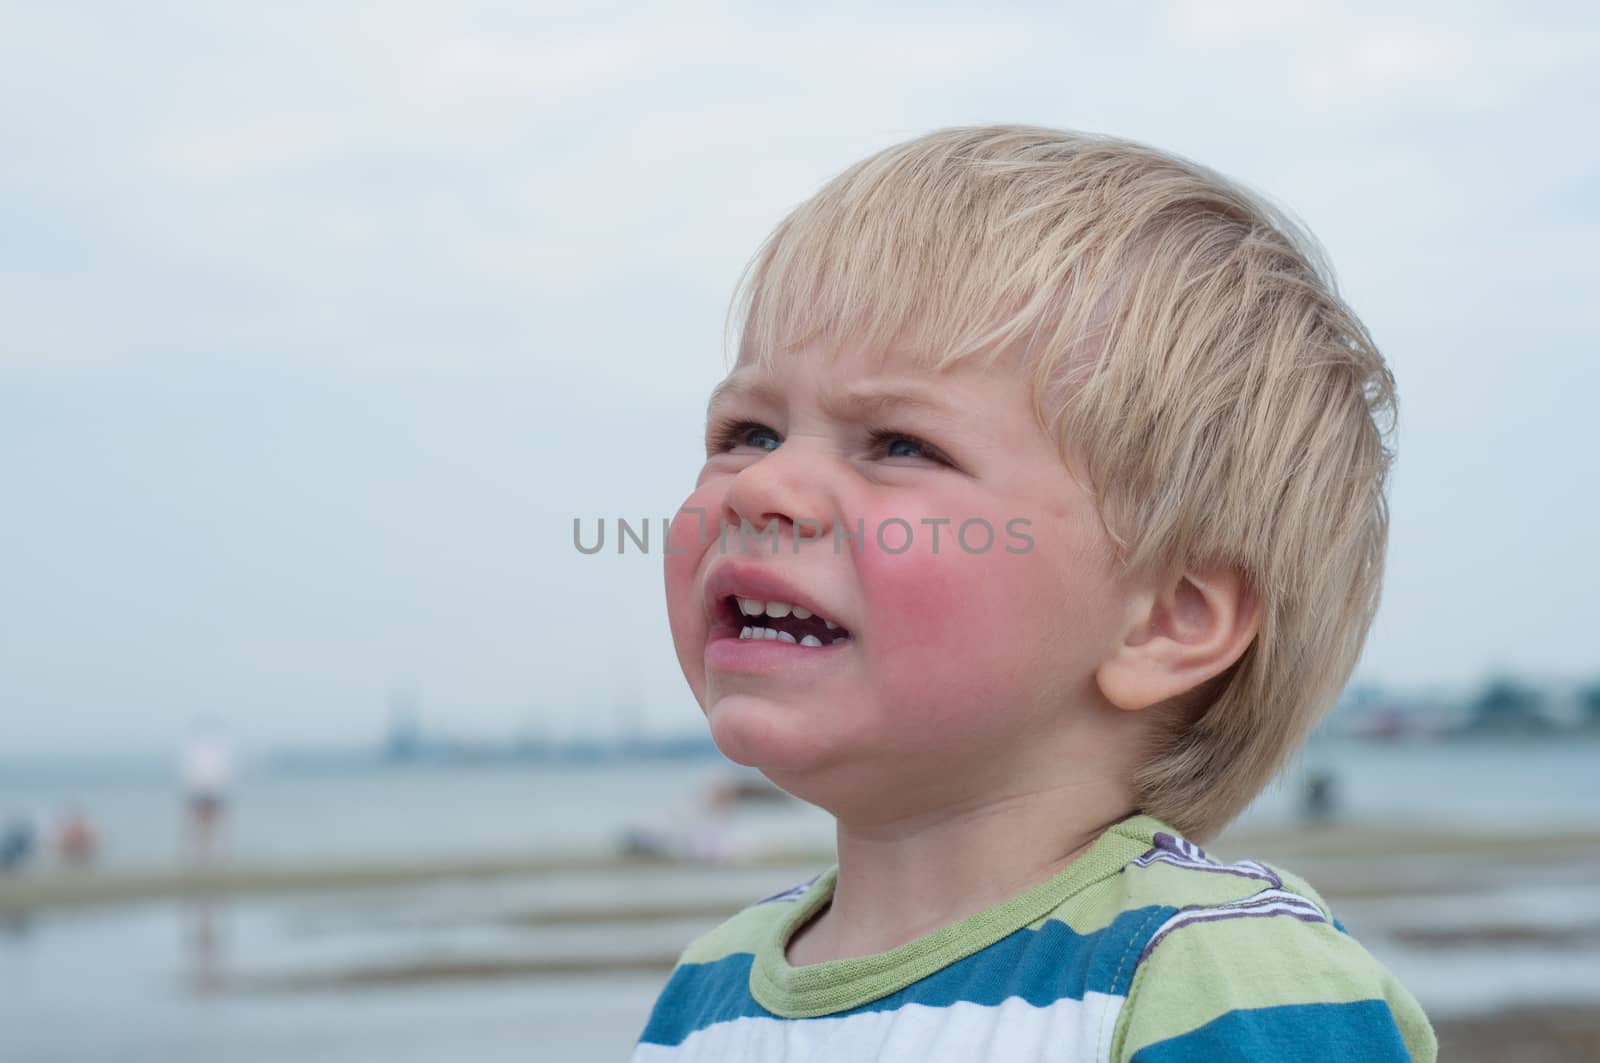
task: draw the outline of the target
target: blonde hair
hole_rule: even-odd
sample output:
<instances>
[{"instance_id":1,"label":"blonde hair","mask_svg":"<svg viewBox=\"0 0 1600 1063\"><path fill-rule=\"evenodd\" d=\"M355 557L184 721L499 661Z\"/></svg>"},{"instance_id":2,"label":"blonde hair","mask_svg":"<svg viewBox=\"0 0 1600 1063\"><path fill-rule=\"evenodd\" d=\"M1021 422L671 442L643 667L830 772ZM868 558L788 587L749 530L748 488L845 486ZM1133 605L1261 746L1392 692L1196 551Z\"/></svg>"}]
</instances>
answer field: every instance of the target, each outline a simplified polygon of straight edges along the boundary
<instances>
[{"instance_id":1,"label":"blonde hair","mask_svg":"<svg viewBox=\"0 0 1600 1063\"><path fill-rule=\"evenodd\" d=\"M1255 195L1202 166L1127 140L1038 127L1008 125L943 129L889 148L846 169L782 221L746 267L730 306L742 358L762 363L809 343L911 353L935 370L972 358L991 366L1007 350L1023 350L1037 417L1094 498L1127 574L1176 573L1186 564L1224 564L1241 570L1261 607L1259 633L1234 666L1162 709L1134 782L1139 808L1202 840L1218 831L1256 795L1337 697L1356 664L1378 603L1388 526L1385 484L1394 454L1383 440L1395 414L1394 380L1366 330L1342 300L1319 246L1297 223Z\"/></svg>"}]
</instances>

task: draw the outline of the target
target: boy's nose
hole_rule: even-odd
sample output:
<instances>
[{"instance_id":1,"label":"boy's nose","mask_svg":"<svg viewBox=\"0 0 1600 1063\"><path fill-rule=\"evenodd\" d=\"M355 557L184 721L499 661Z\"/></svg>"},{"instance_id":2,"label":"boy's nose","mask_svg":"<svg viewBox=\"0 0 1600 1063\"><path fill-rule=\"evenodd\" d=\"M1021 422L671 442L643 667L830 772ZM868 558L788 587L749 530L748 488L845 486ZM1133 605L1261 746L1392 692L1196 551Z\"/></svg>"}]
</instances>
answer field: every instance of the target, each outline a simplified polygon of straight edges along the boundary
<instances>
[{"instance_id":1,"label":"boy's nose","mask_svg":"<svg viewBox=\"0 0 1600 1063\"><path fill-rule=\"evenodd\" d=\"M833 500L825 484L827 457L802 443L792 440L742 469L733 479L724 497L722 521L738 529L745 522L759 532L785 538L792 536L809 540L820 537L831 525L835 516ZM769 528L773 521L781 522L777 528Z\"/></svg>"}]
</instances>

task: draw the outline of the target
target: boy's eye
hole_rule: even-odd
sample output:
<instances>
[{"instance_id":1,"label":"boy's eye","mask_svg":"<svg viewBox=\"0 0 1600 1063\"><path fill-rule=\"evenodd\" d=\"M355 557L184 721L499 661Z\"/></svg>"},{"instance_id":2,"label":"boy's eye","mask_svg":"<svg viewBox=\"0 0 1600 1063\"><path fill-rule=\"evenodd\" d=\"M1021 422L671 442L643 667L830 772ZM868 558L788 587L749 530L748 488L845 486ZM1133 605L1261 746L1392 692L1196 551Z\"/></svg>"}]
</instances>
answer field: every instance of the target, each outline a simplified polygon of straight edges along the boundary
<instances>
[{"instance_id":1,"label":"boy's eye","mask_svg":"<svg viewBox=\"0 0 1600 1063\"><path fill-rule=\"evenodd\" d=\"M890 433L883 433L874 437L874 445L882 447L887 457L931 457L924 445L913 437Z\"/></svg>"},{"instance_id":2,"label":"boy's eye","mask_svg":"<svg viewBox=\"0 0 1600 1063\"><path fill-rule=\"evenodd\" d=\"M937 448L924 442L916 436L890 429L880 429L873 432L871 438L873 449L881 451L886 457L900 457L921 458L945 465L954 464Z\"/></svg>"},{"instance_id":3,"label":"boy's eye","mask_svg":"<svg viewBox=\"0 0 1600 1063\"><path fill-rule=\"evenodd\" d=\"M740 446L753 446L769 450L776 449L781 442L776 433L764 425L750 421L733 421L714 424L708 434L712 453L728 451Z\"/></svg>"},{"instance_id":4,"label":"boy's eye","mask_svg":"<svg viewBox=\"0 0 1600 1063\"><path fill-rule=\"evenodd\" d=\"M730 451L742 446L751 446L766 450L776 450L783 442L777 432L758 422L743 420L714 422L708 430L708 453L715 454ZM877 429L870 432L869 440L872 452L895 458L919 458L947 465L953 464L940 450L912 435L892 429Z\"/></svg>"}]
</instances>

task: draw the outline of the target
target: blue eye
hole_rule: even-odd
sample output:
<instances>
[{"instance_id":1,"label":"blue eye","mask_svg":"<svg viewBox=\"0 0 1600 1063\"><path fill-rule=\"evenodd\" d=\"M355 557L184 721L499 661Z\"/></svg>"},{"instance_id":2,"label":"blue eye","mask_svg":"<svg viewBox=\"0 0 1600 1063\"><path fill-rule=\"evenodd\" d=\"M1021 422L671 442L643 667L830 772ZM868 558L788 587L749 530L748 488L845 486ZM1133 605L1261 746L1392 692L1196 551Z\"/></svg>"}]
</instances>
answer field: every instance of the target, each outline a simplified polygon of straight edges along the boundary
<instances>
[{"instance_id":1,"label":"blue eye","mask_svg":"<svg viewBox=\"0 0 1600 1063\"><path fill-rule=\"evenodd\" d=\"M891 429L881 429L873 432L871 437L872 445L888 457L920 458L948 465L953 464L940 450L912 435Z\"/></svg>"},{"instance_id":2,"label":"blue eye","mask_svg":"<svg viewBox=\"0 0 1600 1063\"><path fill-rule=\"evenodd\" d=\"M741 436L746 443L765 449L774 450L781 444L781 440L777 437L776 433L760 425L748 425L741 432ZM771 445L756 441L764 438L771 441Z\"/></svg>"},{"instance_id":3,"label":"blue eye","mask_svg":"<svg viewBox=\"0 0 1600 1063\"><path fill-rule=\"evenodd\" d=\"M707 455L729 452L740 447L754 447L762 450L771 451L778 449L783 441L777 432L758 422L743 420L718 420L709 425L707 433ZM899 431L885 428L872 431L869 437L870 445L875 452L887 458L901 458L920 459L954 467L954 463L940 450L915 436Z\"/></svg>"},{"instance_id":4,"label":"blue eye","mask_svg":"<svg viewBox=\"0 0 1600 1063\"><path fill-rule=\"evenodd\" d=\"M764 425L750 421L734 421L714 423L708 432L708 451L713 453L727 451L740 446L753 446L767 450L775 450L781 442L776 433Z\"/></svg>"}]
</instances>

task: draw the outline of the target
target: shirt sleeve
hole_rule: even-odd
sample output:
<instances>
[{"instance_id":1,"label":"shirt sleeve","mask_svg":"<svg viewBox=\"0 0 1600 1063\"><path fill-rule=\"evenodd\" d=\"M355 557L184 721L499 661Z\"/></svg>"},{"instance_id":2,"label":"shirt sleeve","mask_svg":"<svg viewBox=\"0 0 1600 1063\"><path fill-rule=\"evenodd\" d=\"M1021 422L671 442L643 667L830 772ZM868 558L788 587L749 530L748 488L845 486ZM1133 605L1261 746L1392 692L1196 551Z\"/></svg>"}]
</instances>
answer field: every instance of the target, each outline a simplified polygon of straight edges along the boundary
<instances>
[{"instance_id":1,"label":"shirt sleeve","mask_svg":"<svg viewBox=\"0 0 1600 1063\"><path fill-rule=\"evenodd\" d=\"M1436 1037L1419 1006L1401 984L1318 906L1299 897L1301 903L1251 900L1213 910L1180 910L1146 943L1113 1036L1111 1058L1119 1063L1337 1063L1436 1063Z\"/></svg>"}]
</instances>

